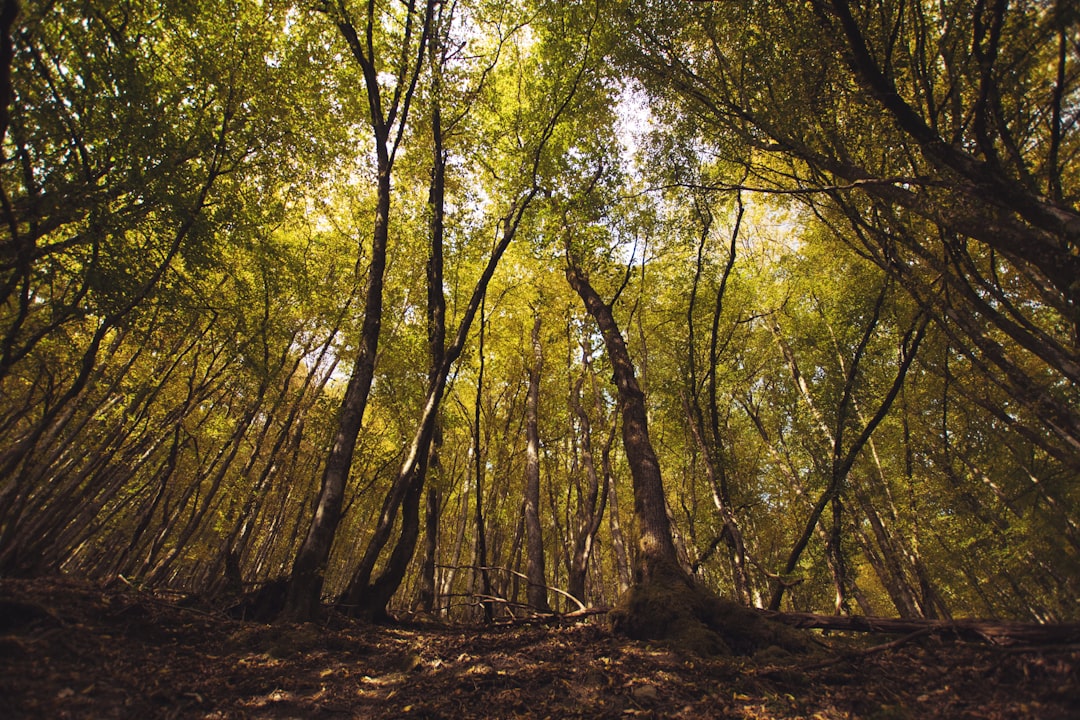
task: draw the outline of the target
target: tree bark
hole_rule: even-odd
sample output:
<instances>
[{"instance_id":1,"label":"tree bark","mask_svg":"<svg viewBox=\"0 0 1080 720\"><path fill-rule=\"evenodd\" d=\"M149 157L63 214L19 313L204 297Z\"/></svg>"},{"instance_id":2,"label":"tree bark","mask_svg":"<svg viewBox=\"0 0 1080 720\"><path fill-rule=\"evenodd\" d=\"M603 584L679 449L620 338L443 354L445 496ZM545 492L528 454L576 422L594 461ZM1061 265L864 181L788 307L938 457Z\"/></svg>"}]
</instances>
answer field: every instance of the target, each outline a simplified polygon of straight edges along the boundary
<instances>
[{"instance_id":1,"label":"tree bark","mask_svg":"<svg viewBox=\"0 0 1080 720\"><path fill-rule=\"evenodd\" d=\"M607 482L597 470L590 418L581 403L580 394L583 377L572 391L571 400L574 412L578 416L581 435L582 464L586 481L584 492L578 491L577 525L574 538L574 549L571 559L568 576L568 592L583 603L586 599L586 580L588 568L594 546L595 538L601 524L607 499ZM585 360L585 370L591 377L592 371L587 354Z\"/></svg>"},{"instance_id":2,"label":"tree bark","mask_svg":"<svg viewBox=\"0 0 1080 720\"><path fill-rule=\"evenodd\" d=\"M314 617L318 609L331 548L340 519L347 479L371 387L381 326L383 278L385 271L391 184L389 162L385 155L383 138L376 142L381 149L379 153L378 199L367 288L365 294L365 309L360 348L340 409L332 445L326 462L319 494L307 534L294 562L288 592L285 615L292 620L308 620Z\"/></svg>"},{"instance_id":3,"label":"tree bark","mask_svg":"<svg viewBox=\"0 0 1080 720\"><path fill-rule=\"evenodd\" d=\"M649 436L644 396L637 383L634 367L621 332L614 318L611 307L603 302L589 281L587 275L577 263L572 253L568 251L566 273L569 284L577 292L601 333L613 370L621 408L623 442L633 481L636 515L638 522L638 554L635 573L637 581L643 583L678 580L690 582L680 567L666 508L666 501L659 464Z\"/></svg>"},{"instance_id":4,"label":"tree bark","mask_svg":"<svg viewBox=\"0 0 1080 720\"><path fill-rule=\"evenodd\" d=\"M375 25L374 4L368 6L366 45L361 41L348 16L337 17L338 27L363 72L370 110L370 121L375 142L377 170L377 201L359 350L340 410L331 448L326 461L320 490L309 530L293 564L284 615L295 620L310 620L318 609L331 548L340 519L346 484L373 379L382 319L383 292L391 199L391 175L397 146L405 127L409 108L426 49L431 23L434 0L428 0L424 9L416 62L400 67L391 104L384 109L371 36ZM406 52L413 40L414 3L410 1L404 41ZM391 137L396 122L397 134Z\"/></svg>"},{"instance_id":5,"label":"tree bark","mask_svg":"<svg viewBox=\"0 0 1080 720\"><path fill-rule=\"evenodd\" d=\"M429 615L434 613L436 601L436 567L437 539L439 527L439 494L437 488L429 487L427 494L427 499L425 511L425 531L424 560L421 568L420 583L416 606L417 609Z\"/></svg>"},{"instance_id":6,"label":"tree bark","mask_svg":"<svg viewBox=\"0 0 1080 720\"><path fill-rule=\"evenodd\" d=\"M537 313L531 332L531 341L533 352L533 363L528 372L528 388L526 404L526 453L524 519L526 534L528 585L526 595L529 606L539 613L551 612L548 602L542 529L539 517L540 495L540 470L538 422L540 385L543 357L540 339L541 317Z\"/></svg>"},{"instance_id":7,"label":"tree bark","mask_svg":"<svg viewBox=\"0 0 1080 720\"><path fill-rule=\"evenodd\" d=\"M483 449L481 445L482 402L485 361L485 328L484 305L481 301L478 347L479 366L473 418L473 453L475 489L474 511L475 555L480 584L480 593L483 598L491 598L491 583L487 560L487 541L483 507L483 486L484 472ZM488 600L484 600L482 604L485 621L490 624L493 620L493 604Z\"/></svg>"},{"instance_id":8,"label":"tree bark","mask_svg":"<svg viewBox=\"0 0 1080 720\"><path fill-rule=\"evenodd\" d=\"M602 456L602 464L605 480L608 490L608 497L609 507L608 518L616 569L618 586L618 594L622 595L631 585L630 563L620 517L617 491L615 485L616 481L611 469L610 456L610 442L605 446ZM616 428L612 428L613 438Z\"/></svg>"},{"instance_id":9,"label":"tree bark","mask_svg":"<svg viewBox=\"0 0 1080 720\"><path fill-rule=\"evenodd\" d=\"M712 211L700 200L697 209L702 226L695 268L695 273L687 310L688 338L689 410L688 415L693 437L702 453L714 504L723 522L722 538L727 546L736 596L739 602L748 606L752 603L743 534L731 503L723 439L720 430L720 410L717 395L716 367L720 359L720 320L723 312L726 287L735 263L738 237L745 210L740 192L736 197L736 214L728 248L728 255L715 296L711 321L706 371L708 411L708 434L706 435L705 415L702 410L696 364L696 347L694 321L697 293L703 266L704 249L713 223Z\"/></svg>"},{"instance_id":10,"label":"tree bark","mask_svg":"<svg viewBox=\"0 0 1080 720\"><path fill-rule=\"evenodd\" d=\"M362 613L376 618L385 614L385 602L390 596L381 591L369 598L365 599L378 558L389 539L398 512L407 497L414 503L419 503L418 491L414 487L424 485L424 472L417 472L418 465L424 460L435 429L438 415L451 368L463 351L473 322L478 312L481 316L481 339L484 330L483 307L486 291L501 258L515 236L523 216L539 190L533 187L516 200L500 223L502 234L473 290L470 300L460 321L453 343L445 350L438 373L428 391L423 413L410 446L395 481L386 495L376 528L343 598L344 603ZM405 566L395 566L384 572L384 578L377 580L382 588L396 587L404 576ZM415 546L413 528L403 524L399 544L405 543L400 552L410 559ZM411 518L416 508L407 508Z\"/></svg>"}]
</instances>

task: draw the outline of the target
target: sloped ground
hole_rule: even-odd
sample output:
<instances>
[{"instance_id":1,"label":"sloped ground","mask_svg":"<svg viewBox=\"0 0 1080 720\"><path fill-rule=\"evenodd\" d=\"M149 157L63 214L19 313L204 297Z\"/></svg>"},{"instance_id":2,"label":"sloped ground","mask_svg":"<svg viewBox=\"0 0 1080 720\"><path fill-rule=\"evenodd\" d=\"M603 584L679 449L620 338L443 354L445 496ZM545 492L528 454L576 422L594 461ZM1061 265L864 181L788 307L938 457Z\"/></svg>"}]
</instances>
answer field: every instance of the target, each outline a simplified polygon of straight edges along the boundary
<instances>
[{"instance_id":1,"label":"sloped ground","mask_svg":"<svg viewBox=\"0 0 1080 720\"><path fill-rule=\"evenodd\" d=\"M123 587L105 588L60 579L0 580L0 718L620 718L625 717L716 718L869 718L879 720L930 718L1080 718L1080 648L997 648L926 637L867 653L867 647L896 639L888 636L861 639L821 638L822 652L812 658L765 651L752 658L710 660L613 636L601 621L578 626L524 625L487 628L428 626L373 627L336 619L327 625L271 626L229 619L225 615Z\"/></svg>"}]
</instances>

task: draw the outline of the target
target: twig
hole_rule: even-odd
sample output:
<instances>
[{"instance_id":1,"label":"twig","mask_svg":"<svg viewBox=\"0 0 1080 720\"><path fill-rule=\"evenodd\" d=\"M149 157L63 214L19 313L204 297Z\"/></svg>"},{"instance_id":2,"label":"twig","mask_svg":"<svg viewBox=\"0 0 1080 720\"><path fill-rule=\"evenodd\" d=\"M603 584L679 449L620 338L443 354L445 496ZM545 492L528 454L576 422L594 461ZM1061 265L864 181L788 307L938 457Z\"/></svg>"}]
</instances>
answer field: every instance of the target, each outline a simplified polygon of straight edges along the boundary
<instances>
[{"instance_id":1,"label":"twig","mask_svg":"<svg viewBox=\"0 0 1080 720\"><path fill-rule=\"evenodd\" d=\"M449 565L440 565L436 567L447 569L452 569L457 570L468 569L484 571L497 571L509 573L530 582L532 584L528 576L523 573L509 568L497 566ZM576 604L579 608L578 612L587 610L586 606L578 599L569 593L558 588L547 585L542 585L547 589L567 598Z\"/></svg>"}]
</instances>

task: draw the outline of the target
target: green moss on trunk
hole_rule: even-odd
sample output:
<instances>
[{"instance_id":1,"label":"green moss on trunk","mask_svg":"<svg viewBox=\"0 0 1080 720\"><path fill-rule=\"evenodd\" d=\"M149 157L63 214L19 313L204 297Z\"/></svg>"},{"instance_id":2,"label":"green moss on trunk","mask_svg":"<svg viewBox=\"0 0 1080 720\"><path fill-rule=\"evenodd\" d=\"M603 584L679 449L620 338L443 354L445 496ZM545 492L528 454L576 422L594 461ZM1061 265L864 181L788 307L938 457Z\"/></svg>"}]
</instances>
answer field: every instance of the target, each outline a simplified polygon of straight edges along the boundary
<instances>
[{"instance_id":1,"label":"green moss on trunk","mask_svg":"<svg viewBox=\"0 0 1080 720\"><path fill-rule=\"evenodd\" d=\"M683 650L703 656L750 655L769 648L771 652L806 653L811 647L808 637L800 631L768 620L753 610L733 602L721 599L694 583L676 568L653 570L647 580L633 585L624 595L610 617L613 630L634 639L661 641Z\"/></svg>"}]
</instances>

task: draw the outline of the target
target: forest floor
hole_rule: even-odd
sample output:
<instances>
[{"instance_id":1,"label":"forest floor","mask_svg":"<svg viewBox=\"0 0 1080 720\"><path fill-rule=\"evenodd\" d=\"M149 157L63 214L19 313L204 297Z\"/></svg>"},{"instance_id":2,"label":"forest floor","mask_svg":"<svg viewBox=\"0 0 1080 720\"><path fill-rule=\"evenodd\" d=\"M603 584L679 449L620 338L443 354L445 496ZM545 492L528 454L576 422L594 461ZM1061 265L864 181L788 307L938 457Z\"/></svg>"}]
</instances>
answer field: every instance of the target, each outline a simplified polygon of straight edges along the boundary
<instances>
[{"instance_id":1,"label":"forest floor","mask_svg":"<svg viewBox=\"0 0 1080 720\"><path fill-rule=\"evenodd\" d=\"M0 718L625 718L864 718L880 720L935 718L1080 718L1080 647L997 647L930 636L896 642L897 636L816 636L821 651L805 658L767 650L752 657L702 659L671 648L614 637L600 617L583 624L528 624L467 627L430 623L372 626L336 618L322 625L269 625L232 619L223 613L123 586L105 588L64 579L0 580Z\"/></svg>"}]
</instances>

